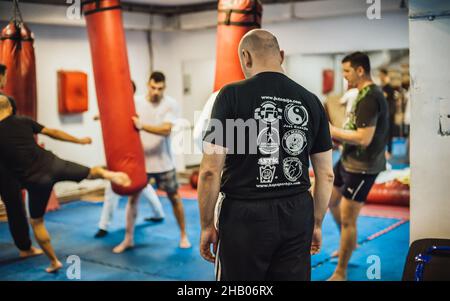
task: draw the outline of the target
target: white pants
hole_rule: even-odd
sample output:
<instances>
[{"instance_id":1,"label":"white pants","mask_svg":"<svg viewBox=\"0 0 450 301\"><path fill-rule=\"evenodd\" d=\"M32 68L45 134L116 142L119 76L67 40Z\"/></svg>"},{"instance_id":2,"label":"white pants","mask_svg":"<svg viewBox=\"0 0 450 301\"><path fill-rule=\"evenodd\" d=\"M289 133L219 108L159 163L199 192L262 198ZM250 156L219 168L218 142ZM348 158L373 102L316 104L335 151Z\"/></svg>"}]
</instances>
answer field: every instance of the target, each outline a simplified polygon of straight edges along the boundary
<instances>
[{"instance_id":1,"label":"white pants","mask_svg":"<svg viewBox=\"0 0 450 301\"><path fill-rule=\"evenodd\" d=\"M105 189L105 197L102 210L99 226L100 229L107 231L113 217L114 212L117 208L119 202L122 197L127 198L126 196L121 196L117 194L113 191L109 181ZM152 185L148 184L142 191L139 198L144 198L148 200L153 211L155 218L164 218L164 212L160 201Z\"/></svg>"}]
</instances>

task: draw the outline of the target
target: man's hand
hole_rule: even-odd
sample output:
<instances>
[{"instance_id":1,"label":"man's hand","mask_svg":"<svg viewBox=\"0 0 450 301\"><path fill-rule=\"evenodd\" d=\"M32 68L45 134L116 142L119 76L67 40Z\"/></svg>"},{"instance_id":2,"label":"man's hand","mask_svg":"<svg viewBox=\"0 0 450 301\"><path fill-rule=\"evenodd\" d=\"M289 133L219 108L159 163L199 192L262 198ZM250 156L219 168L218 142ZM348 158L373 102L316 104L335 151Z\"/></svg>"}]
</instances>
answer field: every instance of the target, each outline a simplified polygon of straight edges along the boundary
<instances>
[{"instance_id":1,"label":"man's hand","mask_svg":"<svg viewBox=\"0 0 450 301\"><path fill-rule=\"evenodd\" d=\"M79 144L86 145L86 144L90 144L92 143L92 139L89 137L83 137L85 138L80 138L79 140Z\"/></svg>"},{"instance_id":2,"label":"man's hand","mask_svg":"<svg viewBox=\"0 0 450 301\"><path fill-rule=\"evenodd\" d=\"M314 229L312 239L311 249L310 251L311 255L315 255L319 253L321 248L322 240L322 231L321 227L315 226Z\"/></svg>"},{"instance_id":3,"label":"man's hand","mask_svg":"<svg viewBox=\"0 0 450 301\"><path fill-rule=\"evenodd\" d=\"M143 129L143 125L140 120L139 117L134 116L133 118L132 116L132 120L136 129L140 131L141 130Z\"/></svg>"},{"instance_id":4,"label":"man's hand","mask_svg":"<svg viewBox=\"0 0 450 301\"><path fill-rule=\"evenodd\" d=\"M215 262L215 254L217 253L218 239L218 234L217 230L213 227L209 227L211 228L203 229L201 232L200 249L200 253L202 257L206 260L210 262ZM213 245L213 253L211 253L211 245Z\"/></svg>"}]
</instances>

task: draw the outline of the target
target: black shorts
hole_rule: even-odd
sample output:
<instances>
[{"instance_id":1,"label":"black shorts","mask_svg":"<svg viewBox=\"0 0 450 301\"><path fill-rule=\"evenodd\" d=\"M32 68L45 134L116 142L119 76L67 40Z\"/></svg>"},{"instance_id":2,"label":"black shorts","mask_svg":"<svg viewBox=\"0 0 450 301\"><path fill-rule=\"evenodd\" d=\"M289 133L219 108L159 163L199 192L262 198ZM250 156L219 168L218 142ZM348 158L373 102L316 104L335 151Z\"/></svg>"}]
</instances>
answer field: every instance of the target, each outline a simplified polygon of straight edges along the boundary
<instances>
[{"instance_id":1,"label":"black shorts","mask_svg":"<svg viewBox=\"0 0 450 301\"><path fill-rule=\"evenodd\" d=\"M90 168L68 161L63 160L57 157L55 157L52 163L46 171L40 172L30 176L23 183L28 192L30 217L35 219L43 217L46 211L46 209L54 184L61 181L70 181L79 182L87 178L90 172Z\"/></svg>"},{"instance_id":2,"label":"black shorts","mask_svg":"<svg viewBox=\"0 0 450 301\"><path fill-rule=\"evenodd\" d=\"M226 197L222 202L219 217L218 229L219 235L219 243L216 258L216 279L222 281L241 281L245 280L256 281L309 281L311 276L311 260L310 251L314 222L314 210L313 199L308 191L294 197L254 201L234 200Z\"/></svg>"},{"instance_id":3,"label":"black shorts","mask_svg":"<svg viewBox=\"0 0 450 301\"><path fill-rule=\"evenodd\" d=\"M153 179L156 183L157 188L162 190L169 194L173 194L177 193L179 185L177 180L176 173L175 169L166 172L158 173L147 173L147 177L149 181Z\"/></svg>"},{"instance_id":4,"label":"black shorts","mask_svg":"<svg viewBox=\"0 0 450 301\"><path fill-rule=\"evenodd\" d=\"M343 196L348 199L363 203L365 202L378 174L369 174L351 173L346 171L342 165L341 160L339 160L334 167L334 173L335 177L334 182L334 186L338 188Z\"/></svg>"}]
</instances>

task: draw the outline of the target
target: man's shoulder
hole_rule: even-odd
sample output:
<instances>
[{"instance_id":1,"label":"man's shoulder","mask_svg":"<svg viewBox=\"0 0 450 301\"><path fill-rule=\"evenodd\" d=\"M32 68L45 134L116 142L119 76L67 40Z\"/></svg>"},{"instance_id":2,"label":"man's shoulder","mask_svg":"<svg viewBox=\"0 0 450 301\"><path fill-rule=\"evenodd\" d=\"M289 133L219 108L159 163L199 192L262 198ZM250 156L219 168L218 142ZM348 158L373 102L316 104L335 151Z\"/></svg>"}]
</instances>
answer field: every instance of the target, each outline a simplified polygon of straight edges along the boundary
<instances>
[{"instance_id":1,"label":"man's shoulder","mask_svg":"<svg viewBox=\"0 0 450 301\"><path fill-rule=\"evenodd\" d=\"M15 124L12 126L17 126L21 124L30 124L31 121L32 123L32 119L26 116L14 115L12 115L10 116L3 121L7 121L6 122L2 122L4 125L9 124Z\"/></svg>"},{"instance_id":2,"label":"man's shoulder","mask_svg":"<svg viewBox=\"0 0 450 301\"><path fill-rule=\"evenodd\" d=\"M387 103L386 97L384 95L383 91L381 87L376 85L373 85L369 92L365 97L380 104L383 103Z\"/></svg>"},{"instance_id":3,"label":"man's shoulder","mask_svg":"<svg viewBox=\"0 0 450 301\"><path fill-rule=\"evenodd\" d=\"M384 95L383 92L383 91L382 87L379 86L375 84L373 85L372 86L372 90L371 88L370 92L375 94Z\"/></svg>"}]
</instances>

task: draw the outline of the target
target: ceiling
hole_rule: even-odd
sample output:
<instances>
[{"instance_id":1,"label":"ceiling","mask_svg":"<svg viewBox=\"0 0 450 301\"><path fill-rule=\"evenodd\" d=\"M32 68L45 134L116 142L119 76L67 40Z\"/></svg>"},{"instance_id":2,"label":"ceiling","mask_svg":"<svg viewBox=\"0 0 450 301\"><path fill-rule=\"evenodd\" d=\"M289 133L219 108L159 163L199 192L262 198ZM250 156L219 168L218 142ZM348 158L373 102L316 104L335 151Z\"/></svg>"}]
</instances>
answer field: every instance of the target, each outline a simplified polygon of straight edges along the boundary
<instances>
[{"instance_id":1,"label":"ceiling","mask_svg":"<svg viewBox=\"0 0 450 301\"><path fill-rule=\"evenodd\" d=\"M121 3L124 11L128 11L139 12L169 16L202 11L216 10L218 1L216 0L122 0ZM20 2L25 3L50 4L51 5L67 5L66 1L58 0L20 0ZM316 0L259 0L264 4L282 3L291 2L297 2L318 1ZM12 1L10 0L0 0L1 1Z\"/></svg>"},{"instance_id":2,"label":"ceiling","mask_svg":"<svg viewBox=\"0 0 450 301\"><path fill-rule=\"evenodd\" d=\"M166 6L179 5L184 5L195 4L200 3L211 2L211 0L124 0L121 2L128 3L137 3L153 5L162 5Z\"/></svg>"}]
</instances>

